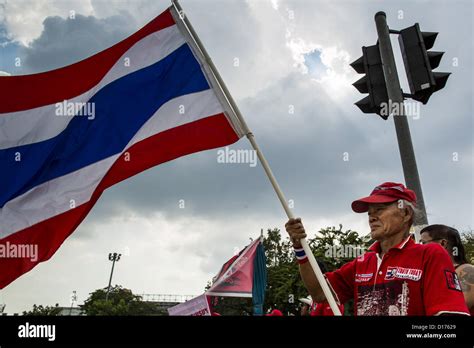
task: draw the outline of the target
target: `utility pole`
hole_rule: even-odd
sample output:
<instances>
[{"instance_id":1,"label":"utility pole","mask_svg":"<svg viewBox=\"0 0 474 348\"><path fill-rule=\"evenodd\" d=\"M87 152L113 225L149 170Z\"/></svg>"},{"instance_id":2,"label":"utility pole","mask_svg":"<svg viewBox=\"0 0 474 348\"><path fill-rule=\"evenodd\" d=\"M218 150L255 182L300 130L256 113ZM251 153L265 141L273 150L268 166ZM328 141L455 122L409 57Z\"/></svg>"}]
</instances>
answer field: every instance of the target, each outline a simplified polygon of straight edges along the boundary
<instances>
[{"instance_id":1,"label":"utility pole","mask_svg":"<svg viewBox=\"0 0 474 348\"><path fill-rule=\"evenodd\" d=\"M78 302L77 301L77 292L75 290L72 292L71 299L71 304L70 311L69 315L71 316L72 314L72 310L74 306L74 303Z\"/></svg>"},{"instance_id":2,"label":"utility pole","mask_svg":"<svg viewBox=\"0 0 474 348\"><path fill-rule=\"evenodd\" d=\"M399 80L390 38L390 33L386 19L386 14L383 12L376 12L375 19L378 35L380 55L382 62L386 85L389 102L389 106L395 107L397 112L393 117L396 131L401 160L406 184L408 188L412 189L415 193L417 197L417 208L422 212L415 224L417 226L428 224L427 216L419 177L415 155L413 146L407 117L404 110L403 95Z\"/></svg>"},{"instance_id":3,"label":"utility pole","mask_svg":"<svg viewBox=\"0 0 474 348\"><path fill-rule=\"evenodd\" d=\"M115 262L117 262L120 260L121 254L115 253L109 253L109 261L112 261L112 265L111 272L109 280L109 282L105 300L108 301L108 298L110 290L112 279L114 268Z\"/></svg>"},{"instance_id":4,"label":"utility pole","mask_svg":"<svg viewBox=\"0 0 474 348\"><path fill-rule=\"evenodd\" d=\"M443 52L427 51L432 47L437 36L436 32L421 32L418 22L412 26L399 31L389 29L385 12L377 12L375 18L378 40L375 45L362 47L363 56L350 64L356 71L365 75L353 84L361 93L369 93L366 97L355 103L363 113L376 113L386 121L391 114L393 116L406 186L414 191L417 197L417 207L421 213L414 222L416 240L419 241L419 230L428 223L425 205L412 141L407 116L405 111L404 98L408 97L422 103L426 104L433 93L444 88L450 73L432 71L439 65ZM390 38L390 34L397 34L399 41L411 94L402 92L399 80Z\"/></svg>"}]
</instances>

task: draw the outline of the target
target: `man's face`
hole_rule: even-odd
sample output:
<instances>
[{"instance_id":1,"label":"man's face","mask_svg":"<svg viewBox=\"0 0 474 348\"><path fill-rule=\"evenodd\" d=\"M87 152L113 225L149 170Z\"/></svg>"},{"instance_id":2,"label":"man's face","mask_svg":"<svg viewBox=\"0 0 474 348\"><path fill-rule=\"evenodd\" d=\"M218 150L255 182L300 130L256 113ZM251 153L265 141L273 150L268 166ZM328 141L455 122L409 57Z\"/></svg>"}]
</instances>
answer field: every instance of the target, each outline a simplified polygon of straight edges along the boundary
<instances>
[{"instance_id":1,"label":"man's face","mask_svg":"<svg viewBox=\"0 0 474 348\"><path fill-rule=\"evenodd\" d=\"M433 240L430 236L428 232L423 232L420 236L420 243L422 244L426 244L434 242L439 243L439 240Z\"/></svg>"},{"instance_id":2,"label":"man's face","mask_svg":"<svg viewBox=\"0 0 474 348\"><path fill-rule=\"evenodd\" d=\"M448 242L446 239L438 238L434 239L430 236L429 232L423 232L420 236L420 243L423 244L435 243L439 244L444 247L442 248L448 249Z\"/></svg>"},{"instance_id":3,"label":"man's face","mask_svg":"<svg viewBox=\"0 0 474 348\"><path fill-rule=\"evenodd\" d=\"M301 313L300 311L301 316L304 316L309 315L309 306L305 304L303 304L301 308Z\"/></svg>"},{"instance_id":4,"label":"man's face","mask_svg":"<svg viewBox=\"0 0 474 348\"><path fill-rule=\"evenodd\" d=\"M383 240L399 233L403 228L406 222L406 217L404 209L400 209L397 201L392 203L376 204L369 204L368 217L369 215L369 224L371 231L371 237L375 240Z\"/></svg>"}]
</instances>

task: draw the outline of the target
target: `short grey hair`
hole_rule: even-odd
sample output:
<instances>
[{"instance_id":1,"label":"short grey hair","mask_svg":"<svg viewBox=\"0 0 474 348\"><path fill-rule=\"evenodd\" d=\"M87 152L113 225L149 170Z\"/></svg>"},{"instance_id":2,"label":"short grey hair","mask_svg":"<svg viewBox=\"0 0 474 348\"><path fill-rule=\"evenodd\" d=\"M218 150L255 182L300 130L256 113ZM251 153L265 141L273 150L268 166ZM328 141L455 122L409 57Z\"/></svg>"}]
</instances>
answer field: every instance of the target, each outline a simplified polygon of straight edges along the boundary
<instances>
[{"instance_id":1,"label":"short grey hair","mask_svg":"<svg viewBox=\"0 0 474 348\"><path fill-rule=\"evenodd\" d=\"M412 218L410 222L410 227L413 226L421 215L421 210L418 208L412 203L404 199L402 199L398 201L399 208L403 208L406 207L410 208L410 209L412 213ZM400 203L401 201L401 205Z\"/></svg>"}]
</instances>

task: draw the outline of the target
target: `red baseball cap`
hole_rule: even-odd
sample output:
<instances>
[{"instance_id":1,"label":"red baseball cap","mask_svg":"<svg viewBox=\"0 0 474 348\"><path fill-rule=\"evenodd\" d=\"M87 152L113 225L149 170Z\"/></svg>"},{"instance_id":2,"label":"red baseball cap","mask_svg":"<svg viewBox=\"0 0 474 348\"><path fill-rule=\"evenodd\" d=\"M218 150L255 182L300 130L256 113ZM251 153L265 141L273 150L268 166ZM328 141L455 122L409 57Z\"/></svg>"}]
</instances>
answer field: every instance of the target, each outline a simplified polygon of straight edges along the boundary
<instances>
[{"instance_id":1,"label":"red baseball cap","mask_svg":"<svg viewBox=\"0 0 474 348\"><path fill-rule=\"evenodd\" d=\"M352 208L354 212L359 213L363 213L368 211L369 204L378 203L389 203L397 201L400 199L408 200L411 203L416 204L416 194L411 190L407 188L401 183L386 182L374 188L370 195L370 196L359 199L352 202Z\"/></svg>"}]
</instances>

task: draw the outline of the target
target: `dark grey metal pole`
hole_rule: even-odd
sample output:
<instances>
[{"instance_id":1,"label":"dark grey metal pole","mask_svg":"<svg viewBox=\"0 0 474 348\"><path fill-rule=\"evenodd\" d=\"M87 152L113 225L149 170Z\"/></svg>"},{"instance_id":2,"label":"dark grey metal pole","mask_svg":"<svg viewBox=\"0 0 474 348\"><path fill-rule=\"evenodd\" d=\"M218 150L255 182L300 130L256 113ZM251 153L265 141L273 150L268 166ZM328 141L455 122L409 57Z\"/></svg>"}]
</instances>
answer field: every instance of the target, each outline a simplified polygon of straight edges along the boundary
<instances>
[{"instance_id":1,"label":"dark grey metal pole","mask_svg":"<svg viewBox=\"0 0 474 348\"><path fill-rule=\"evenodd\" d=\"M110 275L108 287L105 300L108 301L108 298L110 290L111 284L114 268L115 262L119 260L120 258L120 254L114 253L113 254L109 254L109 260L113 262L112 264L111 273Z\"/></svg>"},{"instance_id":2,"label":"dark grey metal pole","mask_svg":"<svg viewBox=\"0 0 474 348\"><path fill-rule=\"evenodd\" d=\"M69 313L70 317L72 315L72 311L73 307L75 301L77 301L77 298L76 291L73 291L73 293L71 297L71 301L70 314Z\"/></svg>"},{"instance_id":3,"label":"dark grey metal pole","mask_svg":"<svg viewBox=\"0 0 474 348\"><path fill-rule=\"evenodd\" d=\"M403 98L390 39L389 30L386 19L386 14L383 12L378 12L375 16L375 20L377 29L380 53L382 61L384 74L387 87L388 97L392 104L392 106L397 105L399 113L393 116L401 159L406 185L416 193L417 197L417 207L421 212L421 216L418 216L415 226L426 225L428 224L427 216L417 167L415 155L410 133L408 121L404 111Z\"/></svg>"},{"instance_id":4,"label":"dark grey metal pole","mask_svg":"<svg viewBox=\"0 0 474 348\"><path fill-rule=\"evenodd\" d=\"M111 284L113 273L115 262L115 257L113 260L111 272L109 281L108 288L106 295L106 300L107 302L108 298L110 290Z\"/></svg>"}]
</instances>

